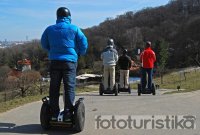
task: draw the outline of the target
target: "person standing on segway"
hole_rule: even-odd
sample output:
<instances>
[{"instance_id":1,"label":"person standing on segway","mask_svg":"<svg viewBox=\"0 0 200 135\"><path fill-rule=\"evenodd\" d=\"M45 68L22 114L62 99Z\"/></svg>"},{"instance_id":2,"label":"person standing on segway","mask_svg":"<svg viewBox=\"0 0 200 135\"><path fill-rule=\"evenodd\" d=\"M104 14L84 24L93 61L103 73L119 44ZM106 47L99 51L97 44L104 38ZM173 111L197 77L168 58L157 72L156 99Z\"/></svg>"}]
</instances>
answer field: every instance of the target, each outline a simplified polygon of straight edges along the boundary
<instances>
[{"instance_id":1,"label":"person standing on segway","mask_svg":"<svg viewBox=\"0 0 200 135\"><path fill-rule=\"evenodd\" d=\"M108 39L107 44L107 46L101 54L101 59L103 60L104 72L103 76L104 76L104 88L106 91L109 87L110 91L111 89L112 91L115 84L115 69L116 63L118 60L118 54L116 49L114 49L114 40L112 39ZM110 83L110 88L108 85L108 80ZM110 78L110 80L107 79Z\"/></svg>"},{"instance_id":2,"label":"person standing on segway","mask_svg":"<svg viewBox=\"0 0 200 135\"><path fill-rule=\"evenodd\" d=\"M131 59L127 54L127 49L124 49L123 51L123 55L120 56L118 62L120 69L120 88L124 88L128 89L129 81L129 71L131 67L132 62Z\"/></svg>"},{"instance_id":3,"label":"person standing on segway","mask_svg":"<svg viewBox=\"0 0 200 135\"><path fill-rule=\"evenodd\" d=\"M141 64L142 62L142 67L141 71L142 75L141 80L142 85L142 89L145 89L147 84L146 75L147 73L148 75L148 87L147 87L150 91L152 88L152 83L153 71L155 60L156 62L156 57L155 52L151 49L151 45L152 46L150 41L147 41L146 43L145 50L141 53L140 58Z\"/></svg>"},{"instance_id":4,"label":"person standing on segway","mask_svg":"<svg viewBox=\"0 0 200 135\"><path fill-rule=\"evenodd\" d=\"M49 91L50 103L51 110L52 116L51 120L56 122L59 112L60 112L59 103L59 97L61 81L63 80L64 88L64 94L63 92L65 98L64 103L64 121L70 121L72 116L73 110L73 105L75 97L76 72L77 66L78 56L86 54L86 51L88 47L88 44L87 39L81 30L76 26L71 24L71 14L69 9L65 7L61 7L57 9L57 17L56 24L51 26L47 27L43 33L41 38L41 42L42 48L48 51L49 58L51 62L50 65L50 78L51 78Z\"/></svg>"}]
</instances>

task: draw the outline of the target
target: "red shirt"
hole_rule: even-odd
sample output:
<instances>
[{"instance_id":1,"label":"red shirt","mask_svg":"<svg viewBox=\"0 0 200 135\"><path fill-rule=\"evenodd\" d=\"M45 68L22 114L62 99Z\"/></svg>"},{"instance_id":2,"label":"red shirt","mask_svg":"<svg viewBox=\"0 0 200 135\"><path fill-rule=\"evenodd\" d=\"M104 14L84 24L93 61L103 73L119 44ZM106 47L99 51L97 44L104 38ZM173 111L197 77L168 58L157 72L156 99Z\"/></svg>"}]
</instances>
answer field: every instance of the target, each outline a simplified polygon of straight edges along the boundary
<instances>
[{"instance_id":1,"label":"red shirt","mask_svg":"<svg viewBox=\"0 0 200 135\"><path fill-rule=\"evenodd\" d=\"M145 68L153 68L154 66L154 62L156 61L156 57L154 52L150 47L148 48L147 48L142 52L140 56L140 60L142 63L142 67Z\"/></svg>"}]
</instances>

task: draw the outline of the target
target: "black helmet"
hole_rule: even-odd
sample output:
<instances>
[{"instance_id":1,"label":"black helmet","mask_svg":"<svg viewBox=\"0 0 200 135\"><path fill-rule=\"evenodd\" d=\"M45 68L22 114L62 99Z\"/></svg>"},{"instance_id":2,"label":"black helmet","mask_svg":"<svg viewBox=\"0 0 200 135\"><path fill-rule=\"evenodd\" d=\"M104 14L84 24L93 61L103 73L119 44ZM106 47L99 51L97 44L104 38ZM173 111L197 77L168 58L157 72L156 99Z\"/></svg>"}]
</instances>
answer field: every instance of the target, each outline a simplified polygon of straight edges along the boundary
<instances>
[{"instance_id":1,"label":"black helmet","mask_svg":"<svg viewBox=\"0 0 200 135\"><path fill-rule=\"evenodd\" d=\"M123 52L124 55L127 54L128 50L127 52L127 49L124 49Z\"/></svg>"},{"instance_id":2,"label":"black helmet","mask_svg":"<svg viewBox=\"0 0 200 135\"><path fill-rule=\"evenodd\" d=\"M109 40L108 38L107 45L112 46L114 46L114 40L110 38Z\"/></svg>"},{"instance_id":3,"label":"black helmet","mask_svg":"<svg viewBox=\"0 0 200 135\"><path fill-rule=\"evenodd\" d=\"M62 17L66 17L71 16L70 10L68 8L64 7L61 7L57 9L57 18Z\"/></svg>"}]
</instances>

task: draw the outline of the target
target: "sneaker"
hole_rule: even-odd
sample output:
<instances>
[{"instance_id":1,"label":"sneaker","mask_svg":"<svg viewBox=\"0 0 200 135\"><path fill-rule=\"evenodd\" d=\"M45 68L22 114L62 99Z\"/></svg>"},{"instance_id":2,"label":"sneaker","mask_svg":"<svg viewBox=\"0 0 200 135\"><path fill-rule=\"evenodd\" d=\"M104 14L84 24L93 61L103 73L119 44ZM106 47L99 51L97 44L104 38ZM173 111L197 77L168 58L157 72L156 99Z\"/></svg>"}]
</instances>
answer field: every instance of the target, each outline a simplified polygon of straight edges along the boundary
<instances>
[{"instance_id":1,"label":"sneaker","mask_svg":"<svg viewBox=\"0 0 200 135\"><path fill-rule=\"evenodd\" d=\"M111 88L107 88L107 91L111 91Z\"/></svg>"},{"instance_id":2,"label":"sneaker","mask_svg":"<svg viewBox=\"0 0 200 135\"><path fill-rule=\"evenodd\" d=\"M51 121L57 121L58 119L58 113L54 113L56 114L52 114Z\"/></svg>"},{"instance_id":3,"label":"sneaker","mask_svg":"<svg viewBox=\"0 0 200 135\"><path fill-rule=\"evenodd\" d=\"M72 122L72 114L68 112L64 114L64 119L63 117L64 122Z\"/></svg>"},{"instance_id":4,"label":"sneaker","mask_svg":"<svg viewBox=\"0 0 200 135\"><path fill-rule=\"evenodd\" d=\"M147 91L151 91L151 88L146 88Z\"/></svg>"},{"instance_id":5,"label":"sneaker","mask_svg":"<svg viewBox=\"0 0 200 135\"><path fill-rule=\"evenodd\" d=\"M52 116L51 119L51 121L57 121L57 117Z\"/></svg>"}]
</instances>

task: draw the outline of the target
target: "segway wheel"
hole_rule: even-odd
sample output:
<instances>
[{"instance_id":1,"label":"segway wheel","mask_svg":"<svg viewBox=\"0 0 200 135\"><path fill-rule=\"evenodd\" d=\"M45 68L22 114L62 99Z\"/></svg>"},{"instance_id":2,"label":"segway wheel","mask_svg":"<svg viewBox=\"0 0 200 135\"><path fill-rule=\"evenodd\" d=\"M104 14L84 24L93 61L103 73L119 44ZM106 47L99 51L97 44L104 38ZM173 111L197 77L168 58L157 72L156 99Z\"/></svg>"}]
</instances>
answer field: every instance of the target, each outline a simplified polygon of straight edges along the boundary
<instances>
[{"instance_id":1,"label":"segway wheel","mask_svg":"<svg viewBox=\"0 0 200 135\"><path fill-rule=\"evenodd\" d=\"M152 95L156 95L156 92L154 83L152 83Z\"/></svg>"},{"instance_id":2,"label":"segway wheel","mask_svg":"<svg viewBox=\"0 0 200 135\"><path fill-rule=\"evenodd\" d=\"M118 84L118 93L120 93L120 84Z\"/></svg>"},{"instance_id":3,"label":"segway wheel","mask_svg":"<svg viewBox=\"0 0 200 135\"><path fill-rule=\"evenodd\" d=\"M102 97L103 93L104 87L102 83L100 83L99 90L99 95L101 95Z\"/></svg>"},{"instance_id":4,"label":"segway wheel","mask_svg":"<svg viewBox=\"0 0 200 135\"><path fill-rule=\"evenodd\" d=\"M80 132L83 130L85 121L85 107L83 103L84 102L81 102L77 103L77 104L75 108L74 115L74 123L75 125L74 124L75 131Z\"/></svg>"},{"instance_id":5,"label":"segway wheel","mask_svg":"<svg viewBox=\"0 0 200 135\"><path fill-rule=\"evenodd\" d=\"M115 84L114 88L115 92L115 96L118 96L118 84Z\"/></svg>"},{"instance_id":6,"label":"segway wheel","mask_svg":"<svg viewBox=\"0 0 200 135\"><path fill-rule=\"evenodd\" d=\"M50 127L50 122L49 124L50 118L50 106L44 103L43 103L41 108L40 115L40 120L41 126L44 130L48 130Z\"/></svg>"},{"instance_id":7,"label":"segway wheel","mask_svg":"<svg viewBox=\"0 0 200 135\"><path fill-rule=\"evenodd\" d=\"M131 88L129 83L128 90L129 94L131 94Z\"/></svg>"},{"instance_id":8,"label":"segway wheel","mask_svg":"<svg viewBox=\"0 0 200 135\"><path fill-rule=\"evenodd\" d=\"M141 84L138 84L138 96L142 95L141 94Z\"/></svg>"}]
</instances>

